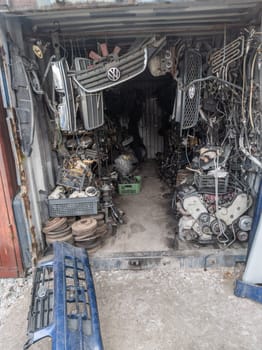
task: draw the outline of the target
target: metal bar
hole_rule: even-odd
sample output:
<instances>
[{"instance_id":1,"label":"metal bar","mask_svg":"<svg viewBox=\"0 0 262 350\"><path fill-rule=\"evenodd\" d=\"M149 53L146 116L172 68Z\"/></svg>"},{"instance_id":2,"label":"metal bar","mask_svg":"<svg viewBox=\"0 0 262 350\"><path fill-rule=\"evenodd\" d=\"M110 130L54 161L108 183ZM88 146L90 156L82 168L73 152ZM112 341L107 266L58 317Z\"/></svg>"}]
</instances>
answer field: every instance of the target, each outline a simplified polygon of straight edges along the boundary
<instances>
[{"instance_id":1,"label":"metal bar","mask_svg":"<svg viewBox=\"0 0 262 350\"><path fill-rule=\"evenodd\" d=\"M236 19L241 20L242 16L246 16L250 13L248 11L244 11L240 13L234 13L222 11L218 11L218 13L211 12L207 14L199 13L192 16L188 14L182 16L180 15L169 13L163 14L159 17L156 13L152 16L128 16L121 14L117 14L120 20L116 23L116 17L108 15L108 18L102 17L97 17L97 18L93 16L88 18L88 22L84 15L82 20L77 17L71 17L67 18L63 17L58 17L59 23L62 28L68 25L73 26L80 26L87 25L91 26L100 24L99 22L106 24L104 25L111 24L117 24L121 23L126 24L138 24L150 22L160 22L164 24L164 22L174 22L178 23L183 22L195 22L193 21L201 22L201 20L210 21L222 20L223 18ZM32 21L40 28L44 28L49 25L53 27L53 22L51 23L50 17L43 19L43 24L42 21Z\"/></svg>"},{"instance_id":2,"label":"metal bar","mask_svg":"<svg viewBox=\"0 0 262 350\"><path fill-rule=\"evenodd\" d=\"M136 1L139 3L139 7L136 5L131 5L123 2L120 6L118 2L116 7L111 4L107 5L104 3L101 4L97 3L95 9L91 6L78 4L75 8L75 12L80 16L82 16L84 10L87 16L94 14L103 14L107 12L110 17L112 12L121 11L121 15L128 13L140 13L144 14L148 13L166 11L173 11L185 13L186 12L209 12L223 10L228 11L233 10L237 11L258 6L259 1L248 0L242 3L233 1L223 2L222 4L215 1L202 2L198 2L197 6L193 3L189 4L181 1L176 1L176 3L163 4L152 1L150 4L146 4L141 1ZM40 10L32 12L24 11L19 11L17 7L14 15L18 16L34 18L38 19L46 17L46 12L48 11L50 19L56 18L58 13L61 17L67 15L69 12L72 13L72 7L63 10L54 8L45 7L45 11L40 9ZM12 15L11 10L9 15Z\"/></svg>"},{"instance_id":3,"label":"metal bar","mask_svg":"<svg viewBox=\"0 0 262 350\"><path fill-rule=\"evenodd\" d=\"M244 263L246 259L246 249L242 248L238 249L231 248L225 251L210 249L194 251L196 250L182 250L184 251L175 250L171 251L141 252L115 253L110 255L100 256L96 254L89 259L93 270L96 271L121 270L146 269L151 269L160 266L169 264L175 268L182 269L216 268L224 266L227 267L234 267L236 263Z\"/></svg>"}]
</instances>

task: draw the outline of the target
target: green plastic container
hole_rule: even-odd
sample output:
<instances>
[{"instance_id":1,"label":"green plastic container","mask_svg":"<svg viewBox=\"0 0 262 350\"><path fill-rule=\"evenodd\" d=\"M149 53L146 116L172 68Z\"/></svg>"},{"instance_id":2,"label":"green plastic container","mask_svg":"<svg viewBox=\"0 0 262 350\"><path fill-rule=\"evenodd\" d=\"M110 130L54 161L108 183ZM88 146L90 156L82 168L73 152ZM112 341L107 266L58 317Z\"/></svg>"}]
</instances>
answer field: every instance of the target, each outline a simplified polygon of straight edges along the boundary
<instances>
[{"instance_id":1,"label":"green plastic container","mask_svg":"<svg viewBox=\"0 0 262 350\"><path fill-rule=\"evenodd\" d=\"M118 184L118 193L121 195L137 194L140 193L141 189L141 180L142 180L141 176L135 176L135 178L137 181L136 183L120 184Z\"/></svg>"}]
</instances>

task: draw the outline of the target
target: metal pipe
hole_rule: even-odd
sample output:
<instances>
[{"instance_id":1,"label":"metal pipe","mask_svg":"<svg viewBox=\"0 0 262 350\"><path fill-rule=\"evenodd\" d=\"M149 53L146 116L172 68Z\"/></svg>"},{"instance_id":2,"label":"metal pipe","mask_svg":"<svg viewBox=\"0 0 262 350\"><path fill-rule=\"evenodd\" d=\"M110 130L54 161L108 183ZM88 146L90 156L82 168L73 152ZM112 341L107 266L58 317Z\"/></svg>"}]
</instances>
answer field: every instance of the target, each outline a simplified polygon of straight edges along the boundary
<instances>
[{"instance_id":1,"label":"metal pipe","mask_svg":"<svg viewBox=\"0 0 262 350\"><path fill-rule=\"evenodd\" d=\"M192 81L187 85L181 88L181 90L185 91L189 89L190 86L196 83L209 80L216 80L221 82L227 85L235 88L241 91L242 91L242 87L239 86L228 81L222 79L215 76L209 76L205 78L196 79Z\"/></svg>"},{"instance_id":2,"label":"metal pipe","mask_svg":"<svg viewBox=\"0 0 262 350\"><path fill-rule=\"evenodd\" d=\"M262 163L256 158L249 153L244 146L243 137L243 130L241 136L240 134L239 143L239 147L242 152L255 164L261 169L262 169Z\"/></svg>"},{"instance_id":3,"label":"metal pipe","mask_svg":"<svg viewBox=\"0 0 262 350\"><path fill-rule=\"evenodd\" d=\"M254 129L254 124L252 114L252 101L253 97L254 79L254 72L255 64L257 57L257 55L262 46L262 44L260 44L257 49L252 61L251 68L251 75L250 88L249 105L249 117L252 129Z\"/></svg>"}]
</instances>

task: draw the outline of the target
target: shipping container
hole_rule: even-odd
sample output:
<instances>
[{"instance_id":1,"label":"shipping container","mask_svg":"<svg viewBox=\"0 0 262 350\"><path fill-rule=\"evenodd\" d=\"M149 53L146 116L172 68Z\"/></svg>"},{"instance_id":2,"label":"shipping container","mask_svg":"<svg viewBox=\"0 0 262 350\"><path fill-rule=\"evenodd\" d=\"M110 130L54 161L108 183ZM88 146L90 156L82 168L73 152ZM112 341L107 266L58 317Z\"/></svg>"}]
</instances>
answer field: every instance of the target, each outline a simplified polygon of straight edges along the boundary
<instances>
[{"instance_id":1,"label":"shipping container","mask_svg":"<svg viewBox=\"0 0 262 350\"><path fill-rule=\"evenodd\" d=\"M139 269L175 259L179 267L230 266L245 259L262 169L261 107L261 1L246 0L208 1L81 1L37 0L33 1L0 1L0 36L1 88L4 110L2 114L10 127L1 129L1 138L11 145L6 152L8 159L14 158L11 172L7 173L6 180L16 184L2 187L12 189L7 199L14 202L14 214L17 225L11 224L15 234L10 233L6 223L0 234L0 241L16 236L11 256L19 257L20 251L25 269L35 262L57 239L88 248L94 267L98 269L117 268ZM2 212L9 213L10 205L1 197ZM9 162L2 161L1 171L9 167ZM117 193L120 184L127 195ZM20 274L21 264L19 259L15 265ZM1 243L0 257L6 249ZM138 187L137 178L141 175L141 183Z\"/></svg>"}]
</instances>

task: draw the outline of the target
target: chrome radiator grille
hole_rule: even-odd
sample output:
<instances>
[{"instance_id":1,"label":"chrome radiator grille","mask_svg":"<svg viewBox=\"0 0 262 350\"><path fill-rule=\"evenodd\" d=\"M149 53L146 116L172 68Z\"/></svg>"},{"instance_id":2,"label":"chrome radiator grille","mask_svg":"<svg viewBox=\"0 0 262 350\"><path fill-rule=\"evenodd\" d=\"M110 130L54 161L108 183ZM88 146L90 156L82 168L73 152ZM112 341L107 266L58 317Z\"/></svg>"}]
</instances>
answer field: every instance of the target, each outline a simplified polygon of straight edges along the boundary
<instances>
[{"instance_id":1,"label":"chrome radiator grille","mask_svg":"<svg viewBox=\"0 0 262 350\"><path fill-rule=\"evenodd\" d=\"M85 130L91 130L99 127L104 124L104 113L103 94L101 91L94 93L87 93L82 89L78 86L78 92L80 96L80 109L84 124ZM82 58L75 58L75 66L77 71L82 71L80 70L87 71L90 66L90 60Z\"/></svg>"},{"instance_id":2,"label":"chrome radiator grille","mask_svg":"<svg viewBox=\"0 0 262 350\"><path fill-rule=\"evenodd\" d=\"M77 85L84 91L88 93L92 93L106 89L114 86L133 78L138 75L144 71L147 65L147 48L139 48L131 52L125 54L117 59L110 62L107 61L98 63L94 66L88 70L82 71L76 71L73 77ZM114 77L109 77L109 70L116 67L120 75L115 77L116 81L113 81Z\"/></svg>"},{"instance_id":3,"label":"chrome radiator grille","mask_svg":"<svg viewBox=\"0 0 262 350\"><path fill-rule=\"evenodd\" d=\"M200 82L190 85L186 91L183 92L182 103L181 125L181 129L187 129L191 128L196 125L198 119L200 100L200 90L201 86ZM202 66L201 55L196 50L188 49L185 54L184 77L184 86L188 86L193 80L200 79L202 74Z\"/></svg>"}]
</instances>

